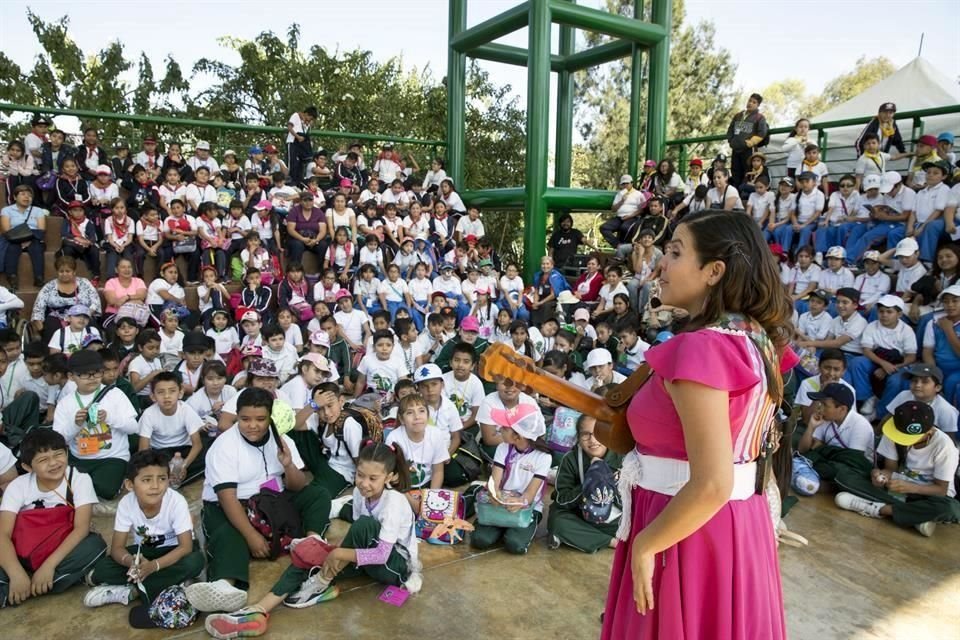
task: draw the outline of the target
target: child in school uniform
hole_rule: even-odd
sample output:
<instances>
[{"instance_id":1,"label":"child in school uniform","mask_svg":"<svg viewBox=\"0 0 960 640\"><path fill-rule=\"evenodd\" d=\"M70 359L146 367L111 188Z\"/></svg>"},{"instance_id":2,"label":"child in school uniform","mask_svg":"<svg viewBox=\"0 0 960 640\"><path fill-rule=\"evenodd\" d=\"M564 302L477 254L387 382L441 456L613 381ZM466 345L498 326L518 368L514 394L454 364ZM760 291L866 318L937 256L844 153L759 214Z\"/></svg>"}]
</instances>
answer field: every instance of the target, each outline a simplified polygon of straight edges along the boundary
<instances>
[{"instance_id":1,"label":"child in school uniform","mask_svg":"<svg viewBox=\"0 0 960 640\"><path fill-rule=\"evenodd\" d=\"M48 345L51 353L65 353L69 355L81 350L84 345L84 340L90 336L100 336L99 329L90 326L91 314L89 307L82 304L74 304L67 311L68 324L55 331Z\"/></svg>"},{"instance_id":2,"label":"child in school uniform","mask_svg":"<svg viewBox=\"0 0 960 640\"><path fill-rule=\"evenodd\" d=\"M542 515L542 505L543 490L552 462L548 447L544 440L545 427L538 407L519 403L514 411L495 409L490 411L491 418L500 428L502 440L495 452L491 477L498 491L512 491L522 494L523 507L532 506L535 511L531 524L524 528L505 528L478 523L470 538L471 546L478 549L486 549L496 544L502 537L506 551L515 554L526 554Z\"/></svg>"},{"instance_id":3,"label":"child in school uniform","mask_svg":"<svg viewBox=\"0 0 960 640\"><path fill-rule=\"evenodd\" d=\"M824 340L828 337L833 318L826 310L831 296L826 290L818 289L808 295L808 310L800 315L796 328L798 340Z\"/></svg>"},{"instance_id":4,"label":"child in school uniform","mask_svg":"<svg viewBox=\"0 0 960 640\"><path fill-rule=\"evenodd\" d=\"M213 637L223 639L245 636L257 636L265 634L270 613L282 603L290 608L304 608L336 598L340 591L335 582L343 578L365 576L385 585L403 586L410 593L418 593L422 586L421 566L419 561L415 528L416 519L403 494L409 487L408 464L400 447L371 443L362 450L359 457L356 484L353 494L353 522L342 541L333 550L321 537L307 537L297 542L297 553L302 558L317 557L319 570L301 569L292 564L265 597L253 606L230 614L208 616L205 622L206 631Z\"/></svg>"},{"instance_id":5,"label":"child in school uniform","mask_svg":"<svg viewBox=\"0 0 960 640\"><path fill-rule=\"evenodd\" d=\"M958 442L958 413L958 409L945 399L941 393L943 389L943 372L936 366L924 363L916 363L904 369L904 376L908 382L909 388L901 392L891 399L889 403L880 406L884 416L881 423L894 414L897 408L904 403L912 401L925 403L933 409L935 426Z\"/></svg>"},{"instance_id":6,"label":"child in school uniform","mask_svg":"<svg viewBox=\"0 0 960 640\"><path fill-rule=\"evenodd\" d=\"M321 488L308 482L302 470L304 465L296 446L289 437L279 435L271 417L274 400L272 394L265 389L247 388L240 393L237 404L237 425L219 434L206 455L206 475L202 495L203 502L202 521L207 541L207 582L194 583L186 588L187 599L199 611L235 611L246 604L251 558L264 559L270 557L270 544L248 519L246 504L263 487L269 487L287 497L300 516L306 536L323 534L329 524L330 496ZM300 584L299 579L287 593Z\"/></svg>"},{"instance_id":7,"label":"child in school uniform","mask_svg":"<svg viewBox=\"0 0 960 640\"><path fill-rule=\"evenodd\" d=\"M911 400L899 406L892 417L882 426L883 435L877 448L878 467L861 476L839 476L835 482L846 490L836 495L835 502L839 508L856 512L872 518L891 518L896 525L907 527L912 526L923 536L932 537L937 522L952 523L960 522L960 503L955 498L955 479L960 453L951 438L936 427L934 410L927 404Z\"/></svg>"},{"instance_id":8,"label":"child in school uniform","mask_svg":"<svg viewBox=\"0 0 960 640\"><path fill-rule=\"evenodd\" d=\"M5 488L0 505L0 608L24 603L29 598L50 593L60 593L81 581L107 549L103 539L90 529L93 505L98 503L91 477L69 464L67 443L61 433L48 429L35 429L24 437L20 449L20 463L28 473L12 480ZM37 538L36 533L40 527L46 528L63 524L58 534L60 541L54 549L38 547L43 540Z\"/></svg>"},{"instance_id":9,"label":"child in school uniform","mask_svg":"<svg viewBox=\"0 0 960 640\"><path fill-rule=\"evenodd\" d=\"M620 499L615 484L612 488L612 496L601 496L610 499L613 508L607 522L588 522L584 517L584 502L595 497L583 495L585 474L596 465L604 465L611 478L622 466L622 456L610 450L596 439L594 435L596 420L589 415L581 415L577 421L578 446L564 455L558 469L548 517L549 547L555 550L561 543L588 553L593 553L603 548L616 546L615 536L619 521Z\"/></svg>"},{"instance_id":10,"label":"child in school uniform","mask_svg":"<svg viewBox=\"0 0 960 640\"><path fill-rule=\"evenodd\" d=\"M867 327L867 321L858 312L859 293L856 289L848 288L841 288L836 295L838 314L832 321L828 337L823 340L802 340L797 342L798 346L815 349L836 348L841 350L849 361L863 353L861 342L862 336Z\"/></svg>"},{"instance_id":11,"label":"child in school uniform","mask_svg":"<svg viewBox=\"0 0 960 640\"><path fill-rule=\"evenodd\" d=\"M445 395L444 390L443 373L438 365L430 363L418 367L414 374L414 381L420 394L426 403L428 411L428 425L436 428L443 434L448 453L452 456L460 446L463 426L458 409Z\"/></svg>"},{"instance_id":12,"label":"child in school uniform","mask_svg":"<svg viewBox=\"0 0 960 640\"><path fill-rule=\"evenodd\" d=\"M400 427L393 430L385 440L385 445L401 447L410 468L410 489L440 489L444 483L444 473L445 463L450 460L445 436L437 429L429 428L427 403L418 392L404 396L400 401L398 409L398 420ZM413 491L405 494L414 513L420 515L420 491Z\"/></svg>"},{"instance_id":13,"label":"child in school uniform","mask_svg":"<svg viewBox=\"0 0 960 640\"><path fill-rule=\"evenodd\" d=\"M139 450L153 449L163 452L173 461L177 455L183 460L178 469L171 467L169 482L175 488L198 479L204 470L204 449L200 433L204 423L196 412L182 400L182 385L180 376L176 373L163 371L154 378L151 395L153 404L144 411L139 421Z\"/></svg>"},{"instance_id":14,"label":"child in school uniform","mask_svg":"<svg viewBox=\"0 0 960 640\"><path fill-rule=\"evenodd\" d=\"M318 353L308 353L299 358L296 375L292 377L280 387L277 397L286 401L296 413L309 407L309 411L304 414L304 420L314 410L309 406L312 400L312 390L319 384L326 381L331 372L328 360Z\"/></svg>"},{"instance_id":15,"label":"child in school uniform","mask_svg":"<svg viewBox=\"0 0 960 640\"><path fill-rule=\"evenodd\" d=\"M299 356L295 348L287 342L284 332L277 324L265 324L261 332L262 340L262 357L274 363L278 373L281 385L296 373Z\"/></svg>"},{"instance_id":16,"label":"child in school uniform","mask_svg":"<svg viewBox=\"0 0 960 640\"><path fill-rule=\"evenodd\" d=\"M193 522L187 500L171 486L168 474L169 455L161 451L147 449L136 452L130 459L124 484L128 492L118 504L109 552L96 563L89 581L93 586L84 597L84 606L97 607L109 604L128 604L143 595L142 605L147 608L164 589L198 577L204 567L204 556L193 536ZM132 532L133 545L125 544Z\"/></svg>"},{"instance_id":17,"label":"child in school uniform","mask_svg":"<svg viewBox=\"0 0 960 640\"><path fill-rule=\"evenodd\" d=\"M75 392L60 398L54 413L53 428L67 440L70 450L70 464L80 471L89 475L98 496L106 500L112 500L120 490L129 458L128 436L137 432L137 414L122 390L102 385L103 359L96 351L83 350L72 355L69 361L70 380L75 386Z\"/></svg>"},{"instance_id":18,"label":"child in school uniform","mask_svg":"<svg viewBox=\"0 0 960 640\"><path fill-rule=\"evenodd\" d=\"M151 392L151 382L163 369L162 362L160 358L161 339L156 330L146 329L137 335L136 343L139 348L139 354L128 364L128 373L129 379L137 394L144 400L148 400Z\"/></svg>"},{"instance_id":19,"label":"child in school uniform","mask_svg":"<svg viewBox=\"0 0 960 640\"><path fill-rule=\"evenodd\" d=\"M208 436L215 437L219 434L218 425L221 411L229 400L237 395L237 389L227 383L227 373L225 365L221 362L215 361L206 361L201 371L201 387L187 400L187 405L194 410L203 422Z\"/></svg>"}]
</instances>

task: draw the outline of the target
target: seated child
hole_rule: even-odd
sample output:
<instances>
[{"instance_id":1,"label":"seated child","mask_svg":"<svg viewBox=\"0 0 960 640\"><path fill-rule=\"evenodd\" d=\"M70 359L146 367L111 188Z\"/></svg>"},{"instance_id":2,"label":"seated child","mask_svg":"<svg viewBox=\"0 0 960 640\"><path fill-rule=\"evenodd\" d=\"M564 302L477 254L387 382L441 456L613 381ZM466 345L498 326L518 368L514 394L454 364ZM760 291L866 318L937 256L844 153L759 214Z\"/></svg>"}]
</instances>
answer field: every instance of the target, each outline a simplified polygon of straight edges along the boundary
<instances>
[{"instance_id":1,"label":"seated child","mask_svg":"<svg viewBox=\"0 0 960 640\"><path fill-rule=\"evenodd\" d=\"M295 348L287 342L284 331L276 324L265 324L261 331L262 341L262 358L275 363L281 384L297 373L299 356Z\"/></svg>"},{"instance_id":2,"label":"seated child","mask_svg":"<svg viewBox=\"0 0 960 640\"><path fill-rule=\"evenodd\" d=\"M18 473L16 465L17 461L11 450L0 442L0 495L14 479L18 477Z\"/></svg>"},{"instance_id":3,"label":"seated child","mask_svg":"<svg viewBox=\"0 0 960 640\"><path fill-rule=\"evenodd\" d=\"M378 393L387 401L390 399L394 385L403 376L402 363L392 356L394 348L394 334L389 330L378 330L373 335L373 353L367 352L361 360L357 368L358 374L355 389L357 395L370 391Z\"/></svg>"},{"instance_id":4,"label":"seated child","mask_svg":"<svg viewBox=\"0 0 960 640\"><path fill-rule=\"evenodd\" d=\"M451 457L457 452L461 443L461 433L463 426L458 409L444 392L443 374L438 366L434 364L424 364L417 369L414 376L414 381L427 406L429 426L437 428L441 433L448 452ZM468 481L465 477L450 476L447 480L449 486L457 486ZM453 481L458 484L452 485Z\"/></svg>"},{"instance_id":5,"label":"seated child","mask_svg":"<svg viewBox=\"0 0 960 640\"><path fill-rule=\"evenodd\" d=\"M932 536L937 522L960 523L960 503L955 498L955 476L958 466L958 449L949 437L934 425L935 415L933 409L925 403L910 401L899 406L892 417L883 426L883 436L877 448L879 468L872 469L868 475L837 478L837 483L846 490L836 495L835 502L838 507L876 518L892 518L893 522L901 526L913 526L921 535Z\"/></svg>"},{"instance_id":6,"label":"seated child","mask_svg":"<svg viewBox=\"0 0 960 640\"><path fill-rule=\"evenodd\" d=\"M122 390L102 385L103 359L96 351L84 350L72 355L69 361L70 381L75 384L75 392L61 397L57 404L52 427L65 438L70 447L70 464L91 477L96 494L107 501L113 499L121 488L129 458L128 436L137 432L137 414Z\"/></svg>"},{"instance_id":7,"label":"seated child","mask_svg":"<svg viewBox=\"0 0 960 640\"><path fill-rule=\"evenodd\" d=\"M207 342L207 337L199 331L191 331L185 334L183 342L183 359L174 370L182 380L182 390L184 397L189 397L200 385L200 373L206 358Z\"/></svg>"},{"instance_id":8,"label":"seated child","mask_svg":"<svg viewBox=\"0 0 960 640\"><path fill-rule=\"evenodd\" d=\"M32 596L61 592L83 581L92 564L105 553L106 546L100 535L90 530L93 505L98 501L90 476L69 465L67 444L61 433L48 429L34 429L24 437L20 449L20 461L27 474L14 478L6 488L0 501L0 607L22 604ZM40 544L47 540L37 538L36 533L59 524L68 525L57 532L60 541L55 548Z\"/></svg>"},{"instance_id":9,"label":"seated child","mask_svg":"<svg viewBox=\"0 0 960 640\"><path fill-rule=\"evenodd\" d=\"M163 589L196 578L204 568L204 554L193 538L193 522L186 499L170 486L168 474L169 457L162 451L146 449L131 456L124 485L128 492L118 504L109 552L98 560L89 581L95 586L84 596L84 606L97 607L113 603L125 605L138 598L143 590L143 605L149 606ZM133 544L126 544L132 532Z\"/></svg>"},{"instance_id":10,"label":"seated child","mask_svg":"<svg viewBox=\"0 0 960 640\"><path fill-rule=\"evenodd\" d=\"M234 349L239 347L240 342L236 327L230 326L230 313L226 310L216 310L212 312L211 323L211 327L206 330L206 335L214 339L216 353L221 356L228 354Z\"/></svg>"},{"instance_id":11,"label":"seated child","mask_svg":"<svg viewBox=\"0 0 960 640\"><path fill-rule=\"evenodd\" d=\"M531 506L535 509L531 524L524 528L506 528L478 523L470 537L471 546L478 549L489 549L503 538L505 549L512 554L526 554L542 515L542 494L551 466L551 458L548 447L544 440L545 427L538 407L519 403L514 411L495 409L490 411L491 419L500 427L502 440L495 452L491 477L498 491L512 491L522 494L523 503L509 508L514 511Z\"/></svg>"},{"instance_id":12,"label":"seated child","mask_svg":"<svg viewBox=\"0 0 960 640\"><path fill-rule=\"evenodd\" d=\"M266 389L248 388L240 393L237 405L237 426L220 433L209 450L206 459L206 476L202 494L203 504L202 519L207 538L207 582L194 583L186 588L187 599L199 611L235 611L246 604L250 570L250 558L265 559L270 557L270 543L249 521L246 505L266 485L285 495L299 514L306 536L323 534L329 523L330 497L322 488L309 483L302 470L304 464L293 441L285 436L279 436L272 422L273 397ZM302 582L300 578L282 593L292 592Z\"/></svg>"},{"instance_id":13,"label":"seated child","mask_svg":"<svg viewBox=\"0 0 960 640\"><path fill-rule=\"evenodd\" d=\"M214 361L207 361L200 372L201 386L190 398L187 402L188 406L193 409L205 424L208 435L215 438L219 433L218 425L221 411L227 401L236 396L238 392L233 386L226 384L227 378L226 366L222 362Z\"/></svg>"},{"instance_id":14,"label":"seated child","mask_svg":"<svg viewBox=\"0 0 960 640\"><path fill-rule=\"evenodd\" d=\"M943 373L938 367L924 363L916 363L904 369L904 376L909 384L909 389L902 391L881 409L884 413L884 419L880 422L885 422L902 403L913 401L928 404L933 409L935 418L934 423L936 427L956 440L958 435L958 409L947 401L942 395Z\"/></svg>"},{"instance_id":15,"label":"seated child","mask_svg":"<svg viewBox=\"0 0 960 640\"><path fill-rule=\"evenodd\" d=\"M46 406L45 413L41 412L40 416L43 424L48 425L52 424L54 412L63 387L68 381L69 374L66 355L62 354L50 354L45 357L43 363L43 379L48 387L48 393L45 400ZM45 399L41 399L41 407L43 404Z\"/></svg>"},{"instance_id":16,"label":"seated child","mask_svg":"<svg viewBox=\"0 0 960 640\"><path fill-rule=\"evenodd\" d=\"M159 356L161 341L160 337L156 331L151 329L145 329L137 337L136 341L141 353L129 363L128 370L129 380L137 394L145 399L150 397L152 380L163 370L162 362Z\"/></svg>"},{"instance_id":17,"label":"seated child","mask_svg":"<svg viewBox=\"0 0 960 640\"><path fill-rule=\"evenodd\" d=\"M310 405L312 401L312 390L321 383L326 382L331 373L328 359L318 353L307 353L298 360L298 375L292 377L279 389L277 397L286 401L295 412L305 411L302 417L303 422L311 415L314 410Z\"/></svg>"},{"instance_id":18,"label":"seated child","mask_svg":"<svg viewBox=\"0 0 960 640\"><path fill-rule=\"evenodd\" d=\"M67 325L55 331L48 345L51 353L61 353L72 354L83 348L85 339L89 336L100 336L99 329L89 326L91 317L90 310L85 304L74 304L67 311Z\"/></svg>"},{"instance_id":19,"label":"seated child","mask_svg":"<svg viewBox=\"0 0 960 640\"><path fill-rule=\"evenodd\" d=\"M431 428L428 423L428 410L426 401L418 392L406 396L400 400L398 412L400 427L393 430L384 442L389 446L395 446L402 449L409 465L411 489L440 489L444 482L444 463L450 459L446 438L439 429ZM415 515L420 513L420 492L414 492L405 494Z\"/></svg>"},{"instance_id":20,"label":"seated child","mask_svg":"<svg viewBox=\"0 0 960 640\"><path fill-rule=\"evenodd\" d=\"M153 449L163 452L172 460L169 482L175 488L199 478L204 472L204 448L200 437L203 421L192 408L182 401L182 385L180 376L175 372L163 371L154 378L151 396L153 404L144 411L139 421L139 450ZM182 459L181 465L174 465L177 455Z\"/></svg>"},{"instance_id":21,"label":"seated child","mask_svg":"<svg viewBox=\"0 0 960 640\"><path fill-rule=\"evenodd\" d=\"M587 388L594 390L609 384L618 384L626 379L626 376L619 372L614 370L613 365L613 359L607 349L603 348L595 348L589 352L584 364L585 368L590 374L586 381Z\"/></svg>"},{"instance_id":22,"label":"seated child","mask_svg":"<svg viewBox=\"0 0 960 640\"><path fill-rule=\"evenodd\" d=\"M619 525L620 499L612 476L621 468L622 456L610 450L598 441L594 435L596 419L583 413L577 421L578 446L565 454L560 462L548 517L549 547L555 549L562 543L588 553L593 553L603 548L616 546L615 534ZM586 518L590 512L586 507L595 503L595 495L584 495L586 474L597 475L601 478L608 477L611 482L600 488L604 491L608 490L613 493L612 509L607 520L599 522L594 514L589 522Z\"/></svg>"},{"instance_id":23,"label":"seated child","mask_svg":"<svg viewBox=\"0 0 960 640\"><path fill-rule=\"evenodd\" d=\"M636 326L623 326L619 332L619 341L620 356L616 370L627 377L631 374L645 362L644 352L651 346L639 338Z\"/></svg>"},{"instance_id":24,"label":"seated child","mask_svg":"<svg viewBox=\"0 0 960 640\"><path fill-rule=\"evenodd\" d=\"M230 614L208 616L205 623L206 631L215 638L236 638L240 633L249 636L266 633L269 613L282 603L293 608L304 608L336 598L340 591L334 583L339 579L363 575L382 584L402 586L409 592L418 593L422 585L422 575L418 558L415 518L403 494L409 488L408 465L401 448L371 443L360 452L353 496L353 522L340 544L327 555L319 571L309 571L291 565L269 592L256 605ZM324 541L307 537L298 543L321 546Z\"/></svg>"}]
</instances>

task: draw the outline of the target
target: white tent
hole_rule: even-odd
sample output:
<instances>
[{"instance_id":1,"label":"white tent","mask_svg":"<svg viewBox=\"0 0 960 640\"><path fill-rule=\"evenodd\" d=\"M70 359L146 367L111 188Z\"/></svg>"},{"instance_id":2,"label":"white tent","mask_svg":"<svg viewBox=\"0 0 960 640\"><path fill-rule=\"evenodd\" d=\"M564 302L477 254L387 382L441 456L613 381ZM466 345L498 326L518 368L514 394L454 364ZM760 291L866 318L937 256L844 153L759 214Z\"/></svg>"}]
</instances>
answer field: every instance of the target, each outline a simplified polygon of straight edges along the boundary
<instances>
[{"instance_id":1,"label":"white tent","mask_svg":"<svg viewBox=\"0 0 960 640\"><path fill-rule=\"evenodd\" d=\"M818 122L826 122L876 114L880 105L886 102L894 102L899 112L904 112L960 104L960 86L939 71L925 59L917 57L898 71L847 101L811 118L814 128ZM866 124L828 130L827 153L826 162L830 170L831 179L837 179L841 174L853 171L855 163L854 142ZM957 134L960 140L960 113L924 118L924 134L935 135L947 131ZM783 175L785 155L779 152L787 134L771 135L771 141L765 150L772 166L772 174ZM898 124L908 152L913 150L911 138L913 124L911 119L898 119ZM892 164L891 168L906 171L910 160L905 159Z\"/></svg>"}]
</instances>

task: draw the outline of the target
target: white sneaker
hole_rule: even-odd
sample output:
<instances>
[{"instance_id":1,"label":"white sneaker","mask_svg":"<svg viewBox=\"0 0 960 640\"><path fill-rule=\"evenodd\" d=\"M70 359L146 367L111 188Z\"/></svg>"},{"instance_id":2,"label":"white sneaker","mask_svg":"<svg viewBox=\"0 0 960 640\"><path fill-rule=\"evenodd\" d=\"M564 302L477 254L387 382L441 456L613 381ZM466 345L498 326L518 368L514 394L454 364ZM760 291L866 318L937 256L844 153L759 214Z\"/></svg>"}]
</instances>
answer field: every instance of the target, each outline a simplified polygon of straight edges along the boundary
<instances>
[{"instance_id":1,"label":"white sneaker","mask_svg":"<svg viewBox=\"0 0 960 640\"><path fill-rule=\"evenodd\" d=\"M299 590L285 598L283 604L288 607L300 609L309 607L319 603L334 599L339 595L339 588L324 578L321 569L317 567L301 585Z\"/></svg>"},{"instance_id":2,"label":"white sneaker","mask_svg":"<svg viewBox=\"0 0 960 640\"><path fill-rule=\"evenodd\" d=\"M348 494L332 500L330 509L329 518L331 520L338 518L341 510L344 506L352 501L352 493L348 493Z\"/></svg>"},{"instance_id":3,"label":"white sneaker","mask_svg":"<svg viewBox=\"0 0 960 640\"><path fill-rule=\"evenodd\" d=\"M132 591L131 587L126 585L101 585L91 588L85 595L83 601L84 606L90 608L94 608L109 604L118 604L127 605L131 599Z\"/></svg>"},{"instance_id":4,"label":"white sneaker","mask_svg":"<svg viewBox=\"0 0 960 640\"><path fill-rule=\"evenodd\" d=\"M861 407L859 413L868 420L871 421L876 418L876 407L878 400L877 396L872 396L866 400Z\"/></svg>"},{"instance_id":5,"label":"white sneaker","mask_svg":"<svg viewBox=\"0 0 960 640\"><path fill-rule=\"evenodd\" d=\"M403 584L403 587L411 594L417 594L422 588L423 579L421 572L413 572Z\"/></svg>"},{"instance_id":6,"label":"white sneaker","mask_svg":"<svg viewBox=\"0 0 960 640\"><path fill-rule=\"evenodd\" d=\"M225 578L212 582L202 582L193 584L185 588L185 593L188 600L193 607L202 612L231 612L236 611L245 606L247 601L247 592L232 586Z\"/></svg>"},{"instance_id":7,"label":"white sneaker","mask_svg":"<svg viewBox=\"0 0 960 640\"><path fill-rule=\"evenodd\" d=\"M880 510L884 505L883 503L871 501L860 497L848 492L840 492L835 497L835 505L842 509L856 512L867 517L880 518Z\"/></svg>"},{"instance_id":8,"label":"white sneaker","mask_svg":"<svg viewBox=\"0 0 960 640\"><path fill-rule=\"evenodd\" d=\"M915 525L915 529L922 535L926 537L930 537L933 535L936 525L935 521L928 521L923 523Z\"/></svg>"},{"instance_id":9,"label":"white sneaker","mask_svg":"<svg viewBox=\"0 0 960 640\"><path fill-rule=\"evenodd\" d=\"M111 516L116 515L119 498L107 501L100 501L94 504L92 510L94 516Z\"/></svg>"}]
</instances>

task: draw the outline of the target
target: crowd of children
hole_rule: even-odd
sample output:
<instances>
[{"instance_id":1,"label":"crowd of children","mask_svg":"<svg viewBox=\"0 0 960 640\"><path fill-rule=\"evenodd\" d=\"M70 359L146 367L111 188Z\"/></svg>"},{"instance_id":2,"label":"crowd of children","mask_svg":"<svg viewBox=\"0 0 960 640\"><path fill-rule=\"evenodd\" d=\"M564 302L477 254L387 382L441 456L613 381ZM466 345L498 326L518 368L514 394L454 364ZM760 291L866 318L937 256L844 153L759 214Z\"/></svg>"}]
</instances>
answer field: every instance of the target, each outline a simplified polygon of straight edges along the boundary
<instances>
[{"instance_id":1,"label":"crowd of children","mask_svg":"<svg viewBox=\"0 0 960 640\"><path fill-rule=\"evenodd\" d=\"M924 189L914 194L917 177L870 171L840 178L835 192L825 165L807 143L795 178L782 178L774 191L763 163L751 161L749 197L732 185L720 160L705 173L698 158L685 185L668 161L647 168L641 180L623 175L611 220L600 230L615 251L604 267L596 254L578 266L578 248L592 245L567 215L559 219L539 269L527 283L516 264L502 261L486 236L480 209L464 205L437 160L423 180L387 145L368 171L359 146L305 164L303 180L292 179L273 147L253 147L245 164L229 151L219 166L202 141L187 162L173 143L164 156L151 138L133 161L123 144L111 161L90 130L84 163L59 140L52 164L43 164L51 136L39 117L25 147L39 152L35 178L51 170L57 177L53 194L37 180L9 183L12 202L0 216L27 222L41 202L63 216L65 267L83 258L96 278L105 252L107 279L157 259L158 277L104 316L90 305L72 303L47 341L26 340L0 329L0 394L5 428L0 438L0 603L12 605L84 582L87 607L138 602L129 619L139 625L182 626L204 611L208 633L223 638L263 634L276 607L305 608L337 597L340 579L360 574L415 594L422 584L418 539L455 539L470 529L470 545L525 554L545 517L548 545L594 552L613 545L620 512L615 479L621 460L594 437L594 420L546 397L529 396L512 380L481 380L478 359L492 343L502 343L577 386L601 393L642 367L646 351L684 328L686 311L659 303L659 265L674 227L689 212L712 206L752 217L767 234L795 306L796 404L802 410L792 484L806 496L834 482L838 506L933 533L935 523L960 519L954 488L960 367L960 252L955 225L960 193L944 160L924 158ZM289 553L292 562L266 596L249 604L250 560L272 560ZM116 518L110 544L88 530L94 513ZM346 536L333 546L325 538L332 517L351 523ZM201 499L191 506L179 488L202 480Z\"/></svg>"}]
</instances>

